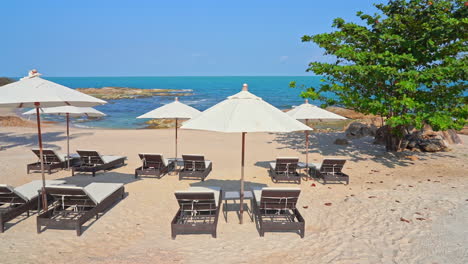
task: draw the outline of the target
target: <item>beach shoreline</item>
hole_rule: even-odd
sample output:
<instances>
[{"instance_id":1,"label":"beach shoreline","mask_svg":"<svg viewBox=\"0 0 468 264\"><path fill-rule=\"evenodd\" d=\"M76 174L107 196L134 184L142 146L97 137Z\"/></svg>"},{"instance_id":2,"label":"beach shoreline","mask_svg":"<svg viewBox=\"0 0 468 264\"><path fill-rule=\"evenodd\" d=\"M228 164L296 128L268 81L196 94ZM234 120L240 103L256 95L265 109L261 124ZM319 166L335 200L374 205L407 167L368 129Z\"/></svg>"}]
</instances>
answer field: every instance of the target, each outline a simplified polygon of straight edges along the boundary
<instances>
[{"instance_id":1,"label":"beach shoreline","mask_svg":"<svg viewBox=\"0 0 468 264\"><path fill-rule=\"evenodd\" d=\"M373 145L371 136L353 140L349 146L333 145L335 138L343 137L343 133L318 133L311 136L311 148L309 157L312 162L320 162L324 157L346 158L347 162L344 171L352 177L349 185L336 184L324 185L314 180L304 180L300 185L271 183L266 166L278 156L296 156L304 160L304 134L251 133L247 135L246 186L300 187L302 191L298 207L306 222L306 234L304 240L294 233L268 233L261 239L254 224L250 220L239 226L235 212L228 213L228 223L221 215L218 226L218 236L215 240L208 235L190 235L178 236L175 241L170 238L170 222L178 208L173 191L186 189L190 186L219 186L226 190L238 190L240 173L240 135L190 130L180 130L179 153L201 153L214 162L213 170L203 184L196 181L179 181L177 176L167 175L161 179L147 178L134 179L134 169L142 164L137 154L141 152L160 152L166 157L173 156L174 129L140 130L76 129L71 134L71 149L95 149L106 155L121 155L129 157L125 166L93 176L87 175L72 176L68 170L47 174L46 179L62 179L72 184L82 185L91 182L120 182L125 184L126 197L98 219L86 223L83 235L77 238L74 231L48 229L38 235L35 230L36 216L21 217L8 225L1 238L10 243L0 243L0 252L7 263L145 263L149 262L168 263L256 263L260 262L279 263L304 263L313 259L317 262L356 263L417 262L466 263L467 237L460 228L466 226L466 213L468 186L468 144L453 146L453 151L436 153L410 153L418 159L412 160L404 158L409 152L394 155L385 151L383 146ZM0 144L5 147L0 152L0 182L17 186L40 178L40 173L25 174L25 165L36 160L30 149L37 146L36 128L0 127ZM66 149L65 131L62 126L52 125L43 128L44 146L62 152ZM468 136L461 136L466 143Z\"/></svg>"}]
</instances>

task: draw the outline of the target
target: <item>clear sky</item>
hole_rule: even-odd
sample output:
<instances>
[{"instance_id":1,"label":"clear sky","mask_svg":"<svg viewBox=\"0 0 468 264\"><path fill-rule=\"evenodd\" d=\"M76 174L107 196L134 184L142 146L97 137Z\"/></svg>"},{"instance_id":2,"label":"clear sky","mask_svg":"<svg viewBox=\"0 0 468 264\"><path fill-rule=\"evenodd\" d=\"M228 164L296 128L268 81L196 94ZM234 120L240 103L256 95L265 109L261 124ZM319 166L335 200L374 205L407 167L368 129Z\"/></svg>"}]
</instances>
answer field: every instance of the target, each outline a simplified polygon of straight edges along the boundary
<instances>
[{"instance_id":1,"label":"clear sky","mask_svg":"<svg viewBox=\"0 0 468 264\"><path fill-rule=\"evenodd\" d=\"M2 1L0 21L2 37L0 43L0 76L24 76L29 69L36 68L46 76L219 76L248 75L306 75L307 64L313 60L325 60L322 50L309 43L302 43L299 39L305 34L315 34L331 31L332 20L337 17L356 22L355 11L376 12L371 3L382 1L376 0L238 0L159 1L155 0L87 0L72 1L54 0L28 1L13 0Z\"/></svg>"}]
</instances>

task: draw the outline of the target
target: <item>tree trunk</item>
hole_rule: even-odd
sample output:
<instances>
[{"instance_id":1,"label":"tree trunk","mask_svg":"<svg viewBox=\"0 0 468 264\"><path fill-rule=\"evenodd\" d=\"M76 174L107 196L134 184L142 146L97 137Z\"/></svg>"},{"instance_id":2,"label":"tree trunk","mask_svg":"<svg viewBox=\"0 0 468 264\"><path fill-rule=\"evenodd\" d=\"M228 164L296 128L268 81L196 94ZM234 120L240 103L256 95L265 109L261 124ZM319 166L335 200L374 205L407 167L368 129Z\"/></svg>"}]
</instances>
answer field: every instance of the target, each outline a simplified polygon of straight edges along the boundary
<instances>
[{"instance_id":1,"label":"tree trunk","mask_svg":"<svg viewBox=\"0 0 468 264\"><path fill-rule=\"evenodd\" d=\"M403 148L402 143L405 133L405 128L402 126L398 126L394 128L393 128L388 125L384 126L387 129L383 130L385 131L384 139L385 138L386 151L400 151L404 150L404 146Z\"/></svg>"}]
</instances>

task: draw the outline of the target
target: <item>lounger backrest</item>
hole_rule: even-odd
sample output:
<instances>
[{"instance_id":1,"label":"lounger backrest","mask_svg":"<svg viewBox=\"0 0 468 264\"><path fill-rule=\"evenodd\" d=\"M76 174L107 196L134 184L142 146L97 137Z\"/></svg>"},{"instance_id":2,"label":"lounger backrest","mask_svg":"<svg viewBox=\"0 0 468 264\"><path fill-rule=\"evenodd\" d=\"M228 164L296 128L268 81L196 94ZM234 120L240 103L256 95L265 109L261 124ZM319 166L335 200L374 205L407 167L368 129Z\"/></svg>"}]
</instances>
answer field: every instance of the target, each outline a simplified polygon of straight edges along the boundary
<instances>
[{"instance_id":1,"label":"lounger backrest","mask_svg":"<svg viewBox=\"0 0 468 264\"><path fill-rule=\"evenodd\" d=\"M184 163L184 170L204 170L206 169L205 160L204 156L202 155L182 155L182 156Z\"/></svg>"},{"instance_id":2,"label":"lounger backrest","mask_svg":"<svg viewBox=\"0 0 468 264\"><path fill-rule=\"evenodd\" d=\"M289 209L295 209L300 193L300 189L288 189L277 189L273 190L269 189L263 189L262 192L260 202L260 209L268 210Z\"/></svg>"},{"instance_id":3,"label":"lounger backrest","mask_svg":"<svg viewBox=\"0 0 468 264\"><path fill-rule=\"evenodd\" d=\"M81 162L86 165L94 165L105 164L105 163L98 152L97 151L83 150L77 150L78 155L79 154Z\"/></svg>"},{"instance_id":4,"label":"lounger backrest","mask_svg":"<svg viewBox=\"0 0 468 264\"><path fill-rule=\"evenodd\" d=\"M347 160L341 159L324 159L324 161L322 163L320 170L320 172L329 173L340 173L342 170L346 161Z\"/></svg>"},{"instance_id":5,"label":"lounger backrest","mask_svg":"<svg viewBox=\"0 0 468 264\"><path fill-rule=\"evenodd\" d=\"M43 149L43 159L45 163L57 163L62 162L62 161L54 151L50 149ZM35 153L39 160L40 160L40 153L39 149L33 149L31 150Z\"/></svg>"},{"instance_id":6,"label":"lounger backrest","mask_svg":"<svg viewBox=\"0 0 468 264\"><path fill-rule=\"evenodd\" d=\"M5 185L0 185L0 204L23 204L27 202L27 201L28 200L21 196L17 193L14 190L11 186Z\"/></svg>"},{"instance_id":7,"label":"lounger backrest","mask_svg":"<svg viewBox=\"0 0 468 264\"><path fill-rule=\"evenodd\" d=\"M143 163L143 166L146 167L154 168L159 169L166 166L165 162L164 161L162 155L158 154L139 154L139 156Z\"/></svg>"},{"instance_id":8,"label":"lounger backrest","mask_svg":"<svg viewBox=\"0 0 468 264\"><path fill-rule=\"evenodd\" d=\"M275 172L278 173L295 173L298 165L299 159L297 158L277 158L276 163Z\"/></svg>"},{"instance_id":9,"label":"lounger backrest","mask_svg":"<svg viewBox=\"0 0 468 264\"><path fill-rule=\"evenodd\" d=\"M214 192L190 192L186 191L184 192L175 192L175 195L181 210L186 212L190 211L191 212L198 211L196 212L207 211L213 211L217 209L217 206Z\"/></svg>"},{"instance_id":10,"label":"lounger backrest","mask_svg":"<svg viewBox=\"0 0 468 264\"><path fill-rule=\"evenodd\" d=\"M61 206L76 206L93 207L97 205L89 196L85 191L84 188L78 187L66 187L60 186L62 187L46 187L46 193L54 198L56 202L60 203Z\"/></svg>"}]
</instances>

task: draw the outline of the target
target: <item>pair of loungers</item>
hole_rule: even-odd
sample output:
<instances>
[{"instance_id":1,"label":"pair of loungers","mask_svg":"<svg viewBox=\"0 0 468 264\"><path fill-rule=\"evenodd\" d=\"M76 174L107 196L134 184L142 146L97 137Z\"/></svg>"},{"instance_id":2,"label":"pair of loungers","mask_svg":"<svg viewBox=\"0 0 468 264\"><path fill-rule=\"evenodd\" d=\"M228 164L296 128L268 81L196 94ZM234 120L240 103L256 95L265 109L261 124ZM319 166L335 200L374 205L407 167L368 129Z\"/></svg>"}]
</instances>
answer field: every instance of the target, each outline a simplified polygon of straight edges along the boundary
<instances>
[{"instance_id":1,"label":"pair of loungers","mask_svg":"<svg viewBox=\"0 0 468 264\"><path fill-rule=\"evenodd\" d=\"M47 180L45 189L47 194L49 206L47 209L39 213L40 205L40 191L42 187L42 181L34 181L16 188L6 185L0 185L0 232L4 232L6 223L27 212L28 217L31 210L38 210L37 223L37 232L40 233L43 226L51 228L71 229L75 229L78 236L82 234L82 228L83 224L93 217L97 217L124 196L124 188L123 184L108 183L92 183L84 187L65 185L65 181L59 180Z\"/></svg>"},{"instance_id":2,"label":"pair of loungers","mask_svg":"<svg viewBox=\"0 0 468 264\"><path fill-rule=\"evenodd\" d=\"M326 159L320 164L314 164L311 167L309 172L312 177L320 178L323 179L324 184L334 181L335 182L339 182L343 181L349 184L349 176L342 172L346 160L342 159ZM294 157L281 157L276 159L276 162L271 162L269 172L273 182L292 182L300 184L301 182L301 177L297 171L298 167L299 159Z\"/></svg>"},{"instance_id":3,"label":"pair of loungers","mask_svg":"<svg viewBox=\"0 0 468 264\"><path fill-rule=\"evenodd\" d=\"M191 187L187 190L174 192L179 205L179 208L171 223L172 238L175 239L177 235L184 234L210 234L216 239L217 225L221 206L222 190L218 187ZM286 231L291 231L299 233L301 237L304 237L305 231L305 221L297 209L296 205L300 194L300 188L265 188L253 191L255 200L253 209L259 233L263 237L265 232Z\"/></svg>"},{"instance_id":4,"label":"pair of loungers","mask_svg":"<svg viewBox=\"0 0 468 264\"><path fill-rule=\"evenodd\" d=\"M52 149L43 149L43 157L44 169L51 175L52 170L63 169L67 168L69 162L71 167L79 160L79 156L75 154L68 156L62 153L59 153ZM32 152L38 157L38 161L33 163L27 164L27 171L28 175L31 171L41 171L41 166L39 149L32 149Z\"/></svg>"},{"instance_id":5,"label":"pair of loungers","mask_svg":"<svg viewBox=\"0 0 468 264\"><path fill-rule=\"evenodd\" d=\"M64 169L70 164L73 176L75 172L91 172L94 178L96 172L103 170L108 170L112 168L124 165L126 157L120 156L100 155L97 151L87 150L77 150L77 154L72 154L68 157L64 154L59 153L51 149L43 149L43 157L44 169L48 171L49 175L54 169ZM38 149L32 149L33 153L38 157L39 161L27 165L27 174L31 171L41 171L40 154Z\"/></svg>"},{"instance_id":6,"label":"pair of loungers","mask_svg":"<svg viewBox=\"0 0 468 264\"><path fill-rule=\"evenodd\" d=\"M160 178L174 169L176 164L174 159L166 159L160 154L141 153L139 156L142 162L142 166L135 169L135 178L142 176L152 176ZM212 162L205 159L203 155L182 155L183 167L179 173L179 180L188 179L198 179L202 181L208 176L212 169Z\"/></svg>"}]
</instances>

